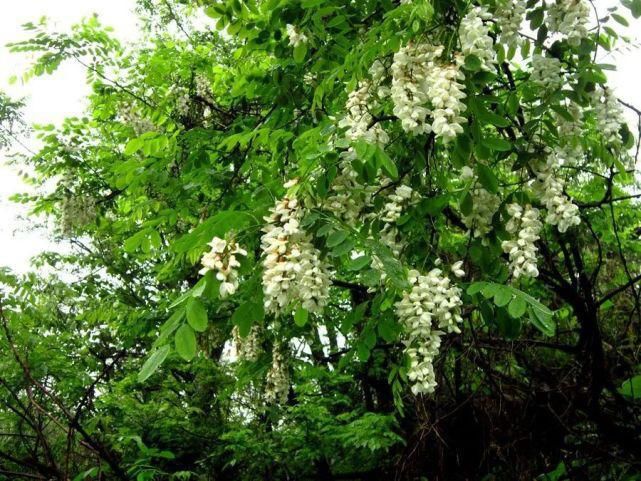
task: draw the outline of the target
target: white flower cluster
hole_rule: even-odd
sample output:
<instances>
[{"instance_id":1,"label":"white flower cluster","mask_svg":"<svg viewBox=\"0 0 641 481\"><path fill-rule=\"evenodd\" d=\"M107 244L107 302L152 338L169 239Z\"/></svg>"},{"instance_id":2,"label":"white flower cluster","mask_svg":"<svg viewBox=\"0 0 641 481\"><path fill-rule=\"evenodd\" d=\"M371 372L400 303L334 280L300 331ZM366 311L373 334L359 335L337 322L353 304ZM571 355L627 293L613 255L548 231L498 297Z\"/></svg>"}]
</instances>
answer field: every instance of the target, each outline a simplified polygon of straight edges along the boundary
<instances>
[{"instance_id":1,"label":"white flower cluster","mask_svg":"<svg viewBox=\"0 0 641 481\"><path fill-rule=\"evenodd\" d=\"M261 328L255 324L251 329L248 335L244 338L241 337L237 325L232 330L232 334L234 342L236 354L239 360L251 362L257 360L261 352Z\"/></svg>"},{"instance_id":2,"label":"white flower cluster","mask_svg":"<svg viewBox=\"0 0 641 481\"><path fill-rule=\"evenodd\" d=\"M290 381L288 368L281 344L277 340L274 344L272 351L272 364L266 376L265 397L268 404L286 404L290 386Z\"/></svg>"},{"instance_id":3,"label":"white flower cluster","mask_svg":"<svg viewBox=\"0 0 641 481\"><path fill-rule=\"evenodd\" d=\"M320 260L320 252L313 246L308 235L299 227L303 212L296 198L285 196L272 208L264 226L261 247L263 251L263 287L265 298L264 302L267 312L278 315L293 307L294 302L299 302L307 311L317 313L322 311L327 302L330 281L327 266ZM294 185L289 182L286 186Z\"/></svg>"},{"instance_id":4,"label":"white flower cluster","mask_svg":"<svg viewBox=\"0 0 641 481\"><path fill-rule=\"evenodd\" d=\"M551 225L556 225L559 231L563 233L567 231L570 227L580 224L579 209L563 192L564 186L563 179L558 176L558 172L560 165L559 159L556 155L552 154L547 156L546 161L532 167L537 177L534 188L547 210L546 222Z\"/></svg>"},{"instance_id":5,"label":"white flower cluster","mask_svg":"<svg viewBox=\"0 0 641 481\"><path fill-rule=\"evenodd\" d=\"M376 214L376 217L380 217L385 223L378 234L380 242L388 247L396 257L400 254L405 245L403 241L399 239L398 230L396 224L405 209L417 199L416 193L408 185L401 185L396 188L392 194L388 195L387 200L380 213ZM374 255L372 266L377 269L382 270L383 268L382 262Z\"/></svg>"},{"instance_id":6,"label":"white flower cluster","mask_svg":"<svg viewBox=\"0 0 641 481\"><path fill-rule=\"evenodd\" d=\"M215 272L215 278L221 282L219 289L220 297L224 298L235 293L239 285L237 269L240 265L236 255L247 256L247 251L237 245L234 240L227 241L215 236L209 244L211 251L205 253L200 261L203 267L199 272L202 276L211 270Z\"/></svg>"},{"instance_id":7,"label":"white flower cluster","mask_svg":"<svg viewBox=\"0 0 641 481\"><path fill-rule=\"evenodd\" d=\"M432 114L433 118L432 129L437 138L442 138L446 144L463 132L462 124L467 121L461 114L466 110L466 106L463 102L466 96L463 83L465 78L461 69L462 57L457 56L455 64L441 66L434 74L429 92L433 109Z\"/></svg>"},{"instance_id":8,"label":"white flower cluster","mask_svg":"<svg viewBox=\"0 0 641 481\"><path fill-rule=\"evenodd\" d=\"M461 45L461 50L465 56L473 55L477 57L481 62L482 69L489 71L493 70L495 62L493 43L492 39L489 34L489 27L484 21L491 19L491 14L487 11L485 7L474 6L461 21L459 29L459 34Z\"/></svg>"},{"instance_id":9,"label":"white flower cluster","mask_svg":"<svg viewBox=\"0 0 641 481\"><path fill-rule=\"evenodd\" d=\"M547 22L549 31L559 33L565 37L570 45L574 46L578 46L582 39L586 37L588 33L587 28L590 10L585 0L557 0L552 2L547 11Z\"/></svg>"},{"instance_id":10,"label":"white flower cluster","mask_svg":"<svg viewBox=\"0 0 641 481\"><path fill-rule=\"evenodd\" d=\"M372 144L377 143L383 145L389 141L389 136L379 123L374 123L374 116L369 112L377 106L370 93L371 84L368 80L364 80L358 83L358 88L350 93L346 105L347 114L339 123L339 127L347 127L346 138L352 141L359 140L363 140Z\"/></svg>"},{"instance_id":11,"label":"white flower cluster","mask_svg":"<svg viewBox=\"0 0 641 481\"><path fill-rule=\"evenodd\" d=\"M506 225L507 232L518 238L502 242L502 248L504 252L509 254L511 273L515 279L522 277L538 277L539 272L537 266L536 253L538 250L535 244L538 239L542 224L539 219L539 210L527 204L524 208L514 202L507 207L510 218Z\"/></svg>"},{"instance_id":12,"label":"white flower cluster","mask_svg":"<svg viewBox=\"0 0 641 481\"><path fill-rule=\"evenodd\" d=\"M566 165L576 165L580 163L584 156L581 140L583 135L583 113L581 107L572 101L566 108L572 119L570 120L558 114L555 117L560 145L558 153L560 159L562 159Z\"/></svg>"},{"instance_id":13,"label":"white flower cluster","mask_svg":"<svg viewBox=\"0 0 641 481\"><path fill-rule=\"evenodd\" d=\"M385 203L381 215L381 219L387 223L395 223L400 218L403 211L413 198L413 191L411 187L406 185L401 185L396 188L394 192L387 197L388 202Z\"/></svg>"},{"instance_id":14,"label":"white flower cluster","mask_svg":"<svg viewBox=\"0 0 641 481\"><path fill-rule=\"evenodd\" d=\"M531 65L532 71L530 79L545 90L550 92L560 88L563 84L563 79L561 73L561 62L557 58L544 56L536 53L532 58Z\"/></svg>"},{"instance_id":15,"label":"white flower cluster","mask_svg":"<svg viewBox=\"0 0 641 481\"><path fill-rule=\"evenodd\" d=\"M497 3L495 14L496 21L500 29L500 39L502 43L506 44L508 48L517 48L520 42L519 35L520 28L523 22L526 12L526 4L525 0L502 0Z\"/></svg>"},{"instance_id":16,"label":"white flower cluster","mask_svg":"<svg viewBox=\"0 0 641 481\"><path fill-rule=\"evenodd\" d=\"M443 47L426 44L409 44L395 53L392 68L392 84L390 92L394 105L393 112L401 121L402 129L415 135L434 132L437 137L442 137L446 143L456 137L462 130L461 124L466 121L461 115L466 107L462 101L465 97L463 82L465 77L460 69L460 61L458 57L455 64L444 64L437 59L443 54ZM431 115L434 119L431 123L427 120Z\"/></svg>"},{"instance_id":17,"label":"white flower cluster","mask_svg":"<svg viewBox=\"0 0 641 481\"><path fill-rule=\"evenodd\" d=\"M290 24L286 24L286 33L289 40L289 45L295 48L301 44L308 42L308 38L305 34L298 31L296 27Z\"/></svg>"},{"instance_id":18,"label":"white flower cluster","mask_svg":"<svg viewBox=\"0 0 641 481\"><path fill-rule=\"evenodd\" d=\"M131 103L125 103L122 107L119 113L124 123L129 125L133 128L136 135L140 136L144 133L155 130L155 125L149 120L142 117L136 106Z\"/></svg>"},{"instance_id":19,"label":"white flower cluster","mask_svg":"<svg viewBox=\"0 0 641 481\"><path fill-rule=\"evenodd\" d=\"M404 328L404 336L405 352L410 361L408 377L412 384L411 389L414 395L432 393L437 385L433 365L434 358L438 355L442 337L445 333L460 332L458 325L462 322L461 314L461 290L456 286L451 284L450 279L444 275L441 269L436 268L424 275L414 270L410 271L408 279L411 285L410 292L404 292L402 300L396 303L396 312ZM463 273L460 262L453 265L453 271L457 276Z\"/></svg>"},{"instance_id":20,"label":"white flower cluster","mask_svg":"<svg viewBox=\"0 0 641 481\"><path fill-rule=\"evenodd\" d=\"M65 236L70 236L74 233L75 229L85 226L93 222L97 217L95 198L85 195L67 195L62 199L61 208L62 213L60 231Z\"/></svg>"},{"instance_id":21,"label":"white flower cluster","mask_svg":"<svg viewBox=\"0 0 641 481\"><path fill-rule=\"evenodd\" d=\"M622 139L620 133L621 125L625 123L622 108L612 90L606 87L597 86L593 94L593 104L596 116L598 129L601 133L607 142L618 145L622 143Z\"/></svg>"},{"instance_id":22,"label":"white flower cluster","mask_svg":"<svg viewBox=\"0 0 641 481\"><path fill-rule=\"evenodd\" d=\"M493 217L500 205L500 198L496 195L489 192L485 189L477 182L477 178L471 168L465 166L462 170L461 177L463 181L473 181L473 187L470 191L473 201L472 212L462 216L462 220L466 227L472 232L474 237L482 237L492 230L492 221Z\"/></svg>"},{"instance_id":23,"label":"white flower cluster","mask_svg":"<svg viewBox=\"0 0 641 481\"><path fill-rule=\"evenodd\" d=\"M370 202L371 196L375 188L365 186L358 180L358 174L354 169L351 162L356 158L356 154L352 148L348 150L340 153L339 171L332 183L330 193L325 201L323 206L337 217L351 226L355 226L363 210Z\"/></svg>"}]
</instances>

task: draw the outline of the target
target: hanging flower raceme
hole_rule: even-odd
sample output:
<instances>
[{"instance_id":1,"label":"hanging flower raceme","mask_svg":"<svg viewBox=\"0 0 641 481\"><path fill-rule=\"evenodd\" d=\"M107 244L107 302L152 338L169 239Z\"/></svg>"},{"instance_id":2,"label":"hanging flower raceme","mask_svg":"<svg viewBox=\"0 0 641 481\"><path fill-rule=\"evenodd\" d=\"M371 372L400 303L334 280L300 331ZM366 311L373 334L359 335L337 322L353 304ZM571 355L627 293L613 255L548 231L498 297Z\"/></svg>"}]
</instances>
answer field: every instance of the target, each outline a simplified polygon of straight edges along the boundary
<instances>
[{"instance_id":1,"label":"hanging flower raceme","mask_svg":"<svg viewBox=\"0 0 641 481\"><path fill-rule=\"evenodd\" d=\"M65 195L61 204L61 231L64 236L71 236L77 228L81 228L95 221L97 214L96 203L93 197L86 195Z\"/></svg>"},{"instance_id":2,"label":"hanging flower raceme","mask_svg":"<svg viewBox=\"0 0 641 481\"><path fill-rule=\"evenodd\" d=\"M374 121L374 118L370 112L378 106L370 93L371 84L368 80L364 80L358 83L358 88L350 93L346 105L346 115L339 124L340 127L347 127L346 138L351 141L362 140L373 144L377 143L383 145L389 141L389 137L380 124Z\"/></svg>"},{"instance_id":3,"label":"hanging flower raceme","mask_svg":"<svg viewBox=\"0 0 641 481\"><path fill-rule=\"evenodd\" d=\"M339 170L331 185L329 195L322 205L326 209L334 215L351 226L356 225L365 207L370 204L372 194L376 191L376 186L365 186L359 181L358 174L352 165L353 160L356 159L356 152L351 148L340 153Z\"/></svg>"},{"instance_id":4,"label":"hanging flower raceme","mask_svg":"<svg viewBox=\"0 0 641 481\"><path fill-rule=\"evenodd\" d=\"M442 138L445 143L452 141L463 131L462 124L467 121L461 114L467 109L463 101L466 97L463 83L465 78L461 68L463 59L460 55L455 58L455 64L443 65L439 66L431 77L429 96L431 100L433 121L432 128L436 138Z\"/></svg>"},{"instance_id":5,"label":"hanging flower raceme","mask_svg":"<svg viewBox=\"0 0 641 481\"><path fill-rule=\"evenodd\" d=\"M554 0L549 6L547 10L547 24L550 32L558 33L565 37L570 45L575 46L580 45L582 39L586 37L588 33L587 26L589 22L589 6L585 0Z\"/></svg>"},{"instance_id":6,"label":"hanging flower raceme","mask_svg":"<svg viewBox=\"0 0 641 481\"><path fill-rule=\"evenodd\" d=\"M283 347L279 341L276 341L273 346L272 353L272 364L266 376L265 399L268 404L285 404L287 401L290 385L289 371L285 356Z\"/></svg>"},{"instance_id":7,"label":"hanging flower raceme","mask_svg":"<svg viewBox=\"0 0 641 481\"><path fill-rule=\"evenodd\" d=\"M310 312L321 312L327 303L330 281L327 266L322 262L319 251L313 245L309 237L300 226L303 211L296 197L284 196L271 210L269 216L265 217L266 223L263 229L264 234L261 239L261 246L263 253L263 281L264 301L266 312L279 315L292 310L298 303ZM285 187L292 187L296 182L291 180Z\"/></svg>"},{"instance_id":8,"label":"hanging flower raceme","mask_svg":"<svg viewBox=\"0 0 641 481\"><path fill-rule=\"evenodd\" d=\"M559 146L558 155L565 165L579 165L584 156L584 152L581 144L581 140L583 136L583 113L581 107L574 102L570 102L567 106L566 111L571 118L561 115L557 113L555 117L555 123L557 127L559 142Z\"/></svg>"},{"instance_id":9,"label":"hanging flower raceme","mask_svg":"<svg viewBox=\"0 0 641 481\"><path fill-rule=\"evenodd\" d=\"M625 122L622 109L616 97L610 88L597 86L592 96L592 101L596 116L598 129L601 133L606 142L617 145L622 144L622 138L620 133L621 127Z\"/></svg>"},{"instance_id":10,"label":"hanging flower raceme","mask_svg":"<svg viewBox=\"0 0 641 481\"><path fill-rule=\"evenodd\" d=\"M493 41L489 34L489 27L485 22L493 16L484 8L486 7L474 6L461 21L459 29L459 34L461 45L461 50L465 56L474 55L481 61L481 68L488 71L494 70L495 60Z\"/></svg>"},{"instance_id":11,"label":"hanging flower raceme","mask_svg":"<svg viewBox=\"0 0 641 481\"><path fill-rule=\"evenodd\" d=\"M302 44L307 43L308 39L304 33L299 32L297 28L294 25L288 24L286 26L286 34L289 40L289 45L295 48Z\"/></svg>"},{"instance_id":12,"label":"hanging flower raceme","mask_svg":"<svg viewBox=\"0 0 641 481\"><path fill-rule=\"evenodd\" d=\"M563 78L561 74L561 62L557 58L544 56L536 54L532 57L531 68L532 66L532 71L530 79L537 85L548 91L553 91L561 88L563 82Z\"/></svg>"},{"instance_id":13,"label":"hanging flower raceme","mask_svg":"<svg viewBox=\"0 0 641 481\"><path fill-rule=\"evenodd\" d=\"M533 165L533 169L537 177L534 187L547 211L547 215L545 220L548 224L557 226L559 232L565 232L571 227L580 224L579 209L568 197L563 191L564 187L564 180L558 176L560 163L557 155L549 154L544 162Z\"/></svg>"},{"instance_id":14,"label":"hanging flower raceme","mask_svg":"<svg viewBox=\"0 0 641 481\"><path fill-rule=\"evenodd\" d=\"M234 326L232 330L232 334L237 358L242 361L247 361L251 362L256 360L259 356L261 352L261 328L255 324L245 338L241 337L237 326Z\"/></svg>"},{"instance_id":15,"label":"hanging flower raceme","mask_svg":"<svg viewBox=\"0 0 641 481\"><path fill-rule=\"evenodd\" d=\"M510 271L515 279L522 277L538 277L539 273L537 266L537 262L536 253L538 250L535 244L538 239L542 224L539 219L539 210L527 204L524 208L514 202L507 207L510 218L506 225L507 232L512 235L513 239L501 242L503 251L509 255L510 265Z\"/></svg>"},{"instance_id":16,"label":"hanging flower raceme","mask_svg":"<svg viewBox=\"0 0 641 481\"><path fill-rule=\"evenodd\" d=\"M238 287L238 277L237 268L241 266L236 256L247 256L247 251L236 244L234 240L226 240L215 236L208 245L212 248L210 251L204 254L201 260L203 267L199 272L202 276L210 270L214 272L216 277L220 282L219 291L221 298L225 298L235 293Z\"/></svg>"},{"instance_id":17,"label":"hanging flower raceme","mask_svg":"<svg viewBox=\"0 0 641 481\"><path fill-rule=\"evenodd\" d=\"M525 0L498 0L494 15L500 30L500 41L505 44L508 48L516 48L520 45L519 31L525 17L526 11L526 4Z\"/></svg>"},{"instance_id":18,"label":"hanging flower raceme","mask_svg":"<svg viewBox=\"0 0 641 481\"><path fill-rule=\"evenodd\" d=\"M393 113L401 120L402 129L415 135L434 132L437 137L442 137L446 143L463 131L461 124L467 120L461 115L467 108L462 101L466 96L463 84L464 76L460 68L462 60L459 56L454 64L443 63L439 59L443 52L443 47L426 44L408 44L395 54L392 66L392 86L390 91L394 105ZM433 117L432 123L428 121L428 117Z\"/></svg>"},{"instance_id":19,"label":"hanging flower raceme","mask_svg":"<svg viewBox=\"0 0 641 481\"><path fill-rule=\"evenodd\" d=\"M465 181L471 181L473 186L469 192L472 198L472 211L467 214L462 216L462 220L465 225L472 233L474 237L482 237L491 231L493 217L500 205L500 198L496 195L489 192L478 183L477 178L472 169L466 166L462 169L461 178Z\"/></svg>"},{"instance_id":20,"label":"hanging flower raceme","mask_svg":"<svg viewBox=\"0 0 641 481\"><path fill-rule=\"evenodd\" d=\"M412 289L403 293L403 299L396 303L396 312L404 329L405 353L411 361L407 377L412 383L411 389L414 394L425 394L434 392L437 385L433 365L434 358L438 355L442 337L445 333L460 332L458 325L462 322L461 313L461 290L456 286L451 284L450 280L438 267L423 275L414 270L409 272L408 279ZM461 262L451 267L456 276L464 275Z\"/></svg>"}]
</instances>

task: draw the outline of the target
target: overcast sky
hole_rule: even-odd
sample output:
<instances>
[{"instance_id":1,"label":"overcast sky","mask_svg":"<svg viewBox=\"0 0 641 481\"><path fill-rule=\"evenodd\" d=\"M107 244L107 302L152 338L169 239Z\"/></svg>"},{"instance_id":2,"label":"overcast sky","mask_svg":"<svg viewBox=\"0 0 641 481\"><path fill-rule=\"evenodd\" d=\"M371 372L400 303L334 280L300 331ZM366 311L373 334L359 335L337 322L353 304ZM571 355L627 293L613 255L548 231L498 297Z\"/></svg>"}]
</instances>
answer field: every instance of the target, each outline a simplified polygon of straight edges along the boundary
<instances>
[{"instance_id":1,"label":"overcast sky","mask_svg":"<svg viewBox=\"0 0 641 481\"><path fill-rule=\"evenodd\" d=\"M8 78L23 71L29 63L29 58L9 53L4 45L25 38L21 25L30 21L36 21L42 16L49 17L53 26L63 30L84 17L97 13L102 23L113 27L117 38L124 42L136 40L138 31L133 8L136 0L21 0L4 6L0 18L0 88L15 98L24 97L27 101L25 116L29 123L45 124L50 123L59 124L64 117L82 114L85 107L84 98L89 91L81 65L70 62L63 64L54 75L36 78L23 85L19 83L9 85ZM0 266L8 266L17 271L24 272L29 269L29 259L34 255L52 246L47 239L46 229L33 229L32 222L25 221L26 209L7 200L11 194L28 190L21 180L15 167L7 167L0 153ZM608 63L617 63L619 72L609 73L610 82L620 97L637 106L641 106L641 97L639 84L641 80L641 49L637 48L617 55L614 62L609 58L602 60ZM596 0L601 13L609 6L618 4L617 0ZM641 19L632 26L641 33ZM32 140L27 145L35 146ZM632 36L634 29L629 29Z\"/></svg>"}]
</instances>

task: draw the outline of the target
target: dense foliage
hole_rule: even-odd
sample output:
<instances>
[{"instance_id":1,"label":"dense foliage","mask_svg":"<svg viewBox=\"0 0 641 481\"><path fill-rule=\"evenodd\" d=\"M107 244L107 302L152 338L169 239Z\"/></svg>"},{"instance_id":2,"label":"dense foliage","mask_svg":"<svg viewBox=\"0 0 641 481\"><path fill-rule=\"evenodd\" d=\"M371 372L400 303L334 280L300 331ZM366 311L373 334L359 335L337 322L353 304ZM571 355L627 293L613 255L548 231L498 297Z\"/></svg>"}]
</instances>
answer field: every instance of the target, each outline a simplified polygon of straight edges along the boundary
<instances>
[{"instance_id":1,"label":"dense foliage","mask_svg":"<svg viewBox=\"0 0 641 481\"><path fill-rule=\"evenodd\" d=\"M474 479L641 480L641 273L641 218L635 165L639 146L623 119L626 106L607 85L606 53L629 46L628 25L641 15L641 1L627 0L611 10L587 0L351 0L237 0L215 1L141 0L138 6L145 34L136 46L123 46L93 17L67 33L51 32L45 23L27 25L33 36L11 48L34 55L34 65L22 78L53 73L65 60L84 64L92 90L86 116L35 129L43 148L26 159L39 194L15 196L54 224L62 250L37 257L32 275L18 276L2 270L0 361L0 479L95 480ZM17 120L20 105L0 97L3 126Z\"/></svg>"}]
</instances>

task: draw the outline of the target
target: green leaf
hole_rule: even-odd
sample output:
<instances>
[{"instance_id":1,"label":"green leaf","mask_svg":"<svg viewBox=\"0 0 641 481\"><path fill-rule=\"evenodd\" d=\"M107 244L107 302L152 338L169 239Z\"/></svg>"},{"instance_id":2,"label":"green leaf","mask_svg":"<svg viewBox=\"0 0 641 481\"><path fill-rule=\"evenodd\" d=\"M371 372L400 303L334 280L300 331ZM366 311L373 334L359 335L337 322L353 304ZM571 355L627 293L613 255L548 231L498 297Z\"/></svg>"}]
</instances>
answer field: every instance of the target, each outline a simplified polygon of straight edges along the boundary
<instances>
[{"instance_id":1,"label":"green leaf","mask_svg":"<svg viewBox=\"0 0 641 481\"><path fill-rule=\"evenodd\" d=\"M482 63L480 59L476 55L470 54L465 57L464 66L467 70L475 72L480 70L482 66Z\"/></svg>"},{"instance_id":2,"label":"green leaf","mask_svg":"<svg viewBox=\"0 0 641 481\"><path fill-rule=\"evenodd\" d=\"M250 301L240 305L233 314L231 318L232 323L237 326L241 337L246 337L249 333L253 324L257 323L263 320L265 316L263 304Z\"/></svg>"},{"instance_id":3,"label":"green leaf","mask_svg":"<svg viewBox=\"0 0 641 481\"><path fill-rule=\"evenodd\" d=\"M482 186L490 193L495 194L498 192L499 182L496 176L492 170L488 166L479 163L477 166L478 179Z\"/></svg>"},{"instance_id":4,"label":"green leaf","mask_svg":"<svg viewBox=\"0 0 641 481\"><path fill-rule=\"evenodd\" d=\"M630 8L633 17L636 19L641 17L641 0L632 0L632 1L629 8Z\"/></svg>"},{"instance_id":5,"label":"green leaf","mask_svg":"<svg viewBox=\"0 0 641 481\"><path fill-rule=\"evenodd\" d=\"M511 300L508 306L508 313L514 318L519 318L521 317L526 313L527 305L524 299L520 297L516 297Z\"/></svg>"},{"instance_id":6,"label":"green leaf","mask_svg":"<svg viewBox=\"0 0 641 481\"><path fill-rule=\"evenodd\" d=\"M187 361L191 361L196 355L197 344L194 330L187 324L183 324L176 332L175 339L175 347L178 354Z\"/></svg>"},{"instance_id":7,"label":"green leaf","mask_svg":"<svg viewBox=\"0 0 641 481\"><path fill-rule=\"evenodd\" d=\"M494 302L498 307L502 307L507 305L513 298L513 294L507 289L499 289L494 295Z\"/></svg>"},{"instance_id":8,"label":"green leaf","mask_svg":"<svg viewBox=\"0 0 641 481\"><path fill-rule=\"evenodd\" d=\"M170 351L170 346L166 344L155 350L149 357L144 364L140 371L138 375L138 381L143 382L151 376L160 366L163 363Z\"/></svg>"},{"instance_id":9,"label":"green leaf","mask_svg":"<svg viewBox=\"0 0 641 481\"><path fill-rule=\"evenodd\" d=\"M487 147L493 150L498 151L510 151L512 148L512 144L508 141L504 139L498 137L486 136L481 136L481 143Z\"/></svg>"},{"instance_id":10,"label":"green leaf","mask_svg":"<svg viewBox=\"0 0 641 481\"><path fill-rule=\"evenodd\" d=\"M328 236L326 243L327 247L332 248L342 243L347 237L348 233L345 231L335 231Z\"/></svg>"},{"instance_id":11,"label":"green leaf","mask_svg":"<svg viewBox=\"0 0 641 481\"><path fill-rule=\"evenodd\" d=\"M296 63L302 63L305 59L307 52L307 44L303 42L304 43L299 43L293 50L293 58Z\"/></svg>"},{"instance_id":12,"label":"green leaf","mask_svg":"<svg viewBox=\"0 0 641 481\"><path fill-rule=\"evenodd\" d=\"M294 321L297 326L302 327L306 325L308 321L309 316L309 312L304 308L300 305L296 310L294 314Z\"/></svg>"},{"instance_id":13,"label":"green leaf","mask_svg":"<svg viewBox=\"0 0 641 481\"><path fill-rule=\"evenodd\" d=\"M192 298L188 302L186 308L186 316L189 324L196 332L203 332L207 329L208 319L207 311L201 301L197 298Z\"/></svg>"},{"instance_id":14,"label":"green leaf","mask_svg":"<svg viewBox=\"0 0 641 481\"><path fill-rule=\"evenodd\" d=\"M622 16L618 14L614 13L612 13L611 16L613 19L622 25L627 26L625 27L629 26L629 22Z\"/></svg>"},{"instance_id":15,"label":"green leaf","mask_svg":"<svg viewBox=\"0 0 641 481\"><path fill-rule=\"evenodd\" d=\"M379 146L377 146L376 157L378 161L379 165L386 174L393 179L397 179L399 174L396 165L385 151Z\"/></svg>"},{"instance_id":16,"label":"green leaf","mask_svg":"<svg viewBox=\"0 0 641 481\"><path fill-rule=\"evenodd\" d=\"M620 393L625 396L634 399L641 399L641 375L637 375L623 382L619 390Z\"/></svg>"},{"instance_id":17,"label":"green leaf","mask_svg":"<svg viewBox=\"0 0 641 481\"><path fill-rule=\"evenodd\" d=\"M124 151L125 155L131 155L133 154L142 148L144 144L144 140L138 137L138 138L131 139L126 145Z\"/></svg>"},{"instance_id":18,"label":"green leaf","mask_svg":"<svg viewBox=\"0 0 641 481\"><path fill-rule=\"evenodd\" d=\"M370 265L371 263L371 256L364 255L351 260L345 264L348 271L358 271Z\"/></svg>"}]
</instances>

